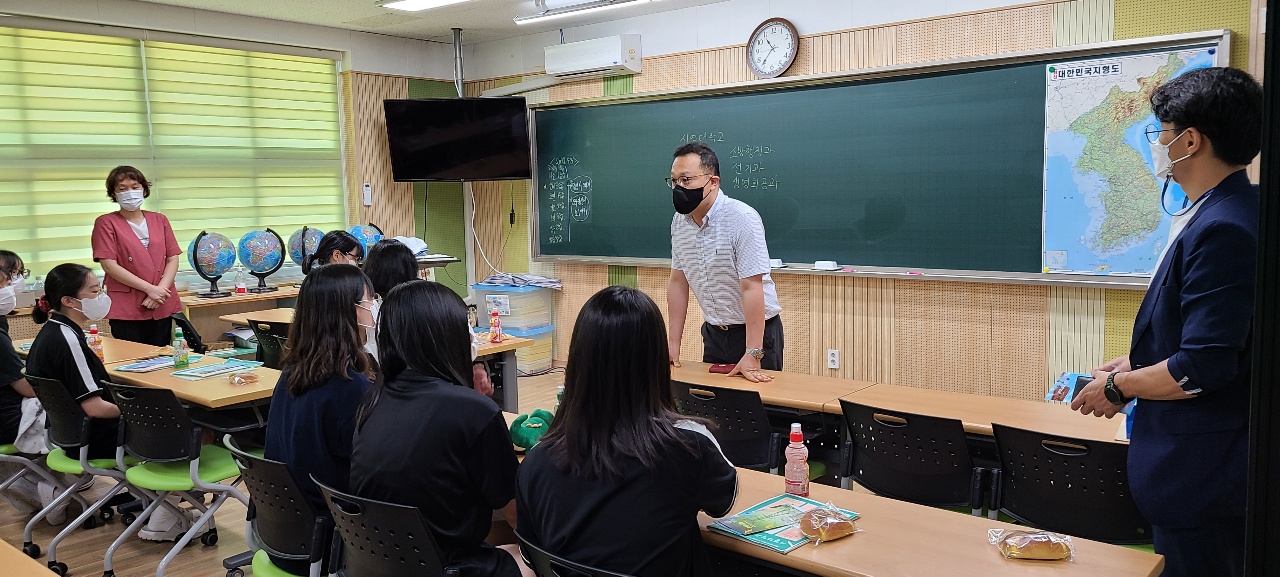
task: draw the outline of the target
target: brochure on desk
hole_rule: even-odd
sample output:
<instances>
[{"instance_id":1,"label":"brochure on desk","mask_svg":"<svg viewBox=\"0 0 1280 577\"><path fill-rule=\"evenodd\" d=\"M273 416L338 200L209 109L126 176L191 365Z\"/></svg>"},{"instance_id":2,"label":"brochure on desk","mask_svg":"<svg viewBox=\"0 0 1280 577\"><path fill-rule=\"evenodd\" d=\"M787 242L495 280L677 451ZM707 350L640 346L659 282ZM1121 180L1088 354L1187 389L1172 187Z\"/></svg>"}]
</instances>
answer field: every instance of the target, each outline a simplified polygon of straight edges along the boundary
<instances>
[{"instance_id":1,"label":"brochure on desk","mask_svg":"<svg viewBox=\"0 0 1280 577\"><path fill-rule=\"evenodd\" d=\"M799 516L811 509L828 505L808 498L784 494L764 501L743 511L737 515L719 520L709 525L709 530L774 551L785 554L811 541L801 532L798 522ZM751 526L753 520L764 519L773 520L783 516L767 510L779 507L792 510L796 521L782 526L759 532L744 531L744 526ZM858 518L857 512L841 510L852 519Z\"/></svg>"}]
</instances>

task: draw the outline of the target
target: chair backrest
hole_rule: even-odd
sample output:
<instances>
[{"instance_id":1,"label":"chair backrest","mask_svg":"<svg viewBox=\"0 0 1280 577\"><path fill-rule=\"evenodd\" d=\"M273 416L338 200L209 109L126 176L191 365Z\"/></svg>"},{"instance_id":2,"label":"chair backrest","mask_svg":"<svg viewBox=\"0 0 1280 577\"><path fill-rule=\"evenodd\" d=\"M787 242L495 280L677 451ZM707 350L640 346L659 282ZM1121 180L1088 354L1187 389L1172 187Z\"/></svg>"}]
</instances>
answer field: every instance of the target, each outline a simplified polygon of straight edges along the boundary
<instances>
[{"instance_id":1,"label":"chair backrest","mask_svg":"<svg viewBox=\"0 0 1280 577\"><path fill-rule=\"evenodd\" d=\"M278 556L312 557L312 543L315 538L319 517L328 518L327 512L315 512L285 464L253 455L240 449L231 442L226 445L231 452L245 482L254 508L253 526L259 542L268 552Z\"/></svg>"},{"instance_id":2,"label":"chair backrest","mask_svg":"<svg viewBox=\"0 0 1280 577\"><path fill-rule=\"evenodd\" d=\"M957 420L887 410L842 400L841 406L853 445L849 474L858 484L880 495L911 502L935 506L968 506L974 498L974 464L968 451L963 424Z\"/></svg>"},{"instance_id":3,"label":"chair backrest","mask_svg":"<svg viewBox=\"0 0 1280 577\"><path fill-rule=\"evenodd\" d=\"M997 501L1001 510L1019 521L1038 528L1116 544L1139 544L1152 542L1151 528L1133 501L1127 482L1127 444L1093 441L1050 435L993 423L994 434L1001 462Z\"/></svg>"},{"instance_id":4,"label":"chair backrest","mask_svg":"<svg viewBox=\"0 0 1280 577\"><path fill-rule=\"evenodd\" d=\"M345 547L343 551L344 572L347 577L400 577L410 575L421 577L434 577L446 575L442 557L434 539L424 522L418 508L361 498L337 491L314 479L325 500Z\"/></svg>"},{"instance_id":5,"label":"chair backrest","mask_svg":"<svg viewBox=\"0 0 1280 577\"><path fill-rule=\"evenodd\" d=\"M572 562L552 554L532 544L517 532L516 536L520 543L523 554L538 577L630 577L627 575L593 568Z\"/></svg>"},{"instance_id":6,"label":"chair backrest","mask_svg":"<svg viewBox=\"0 0 1280 577\"><path fill-rule=\"evenodd\" d=\"M714 422L717 426L712 432L726 458L736 466L751 468L771 465L770 450L772 432L762 400L758 392L691 384L673 380L673 394L678 411L683 414L705 418Z\"/></svg>"},{"instance_id":7,"label":"chair backrest","mask_svg":"<svg viewBox=\"0 0 1280 577\"><path fill-rule=\"evenodd\" d=\"M87 444L92 420L59 380L25 375L34 390L46 414L46 420L49 426L48 435L49 441L60 448L67 449L77 448Z\"/></svg>"},{"instance_id":8,"label":"chair backrest","mask_svg":"<svg viewBox=\"0 0 1280 577\"><path fill-rule=\"evenodd\" d=\"M249 319L247 321L257 341L262 354L261 360L266 368L279 369L287 343L289 324L285 323L274 323Z\"/></svg>"},{"instance_id":9,"label":"chair backrest","mask_svg":"<svg viewBox=\"0 0 1280 577\"><path fill-rule=\"evenodd\" d=\"M165 462L189 460L199 456L200 439L194 426L185 409L171 390L110 383L104 381L103 385L109 387L124 420L124 448L127 453L144 461Z\"/></svg>"}]
</instances>

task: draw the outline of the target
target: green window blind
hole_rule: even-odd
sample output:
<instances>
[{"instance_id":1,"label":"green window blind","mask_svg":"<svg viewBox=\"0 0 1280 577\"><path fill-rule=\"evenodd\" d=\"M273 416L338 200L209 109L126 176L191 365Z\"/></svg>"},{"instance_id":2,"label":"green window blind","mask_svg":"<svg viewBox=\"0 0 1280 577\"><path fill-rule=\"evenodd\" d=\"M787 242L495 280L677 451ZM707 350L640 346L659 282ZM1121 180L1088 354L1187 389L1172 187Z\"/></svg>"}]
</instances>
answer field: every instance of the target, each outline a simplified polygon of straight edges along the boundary
<instances>
[{"instance_id":1,"label":"green window blind","mask_svg":"<svg viewBox=\"0 0 1280 577\"><path fill-rule=\"evenodd\" d=\"M117 207L105 197L105 174L117 164L132 164L143 170L154 185L144 208L165 213L183 249L202 230L217 231L235 240L248 230L270 227L285 237L304 224L327 231L344 227L342 166L336 64L333 60L95 36L0 28L0 197L0 247L17 251L39 275L60 262L91 262L89 238L94 218Z\"/></svg>"}]
</instances>

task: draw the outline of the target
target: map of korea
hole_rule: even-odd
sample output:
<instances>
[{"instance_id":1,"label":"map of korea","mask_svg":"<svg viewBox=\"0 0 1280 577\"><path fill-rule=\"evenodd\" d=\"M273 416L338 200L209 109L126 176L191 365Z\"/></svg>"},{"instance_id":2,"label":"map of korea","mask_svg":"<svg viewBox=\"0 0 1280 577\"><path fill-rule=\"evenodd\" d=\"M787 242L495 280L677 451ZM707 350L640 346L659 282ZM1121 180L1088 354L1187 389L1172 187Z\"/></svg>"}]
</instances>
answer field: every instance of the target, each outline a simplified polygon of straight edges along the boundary
<instances>
[{"instance_id":1,"label":"map of korea","mask_svg":"<svg viewBox=\"0 0 1280 577\"><path fill-rule=\"evenodd\" d=\"M1125 130L1150 115L1149 97L1154 89L1174 76L1186 63L1176 54L1171 54L1167 62L1154 74L1138 79L1137 91L1125 91L1113 86L1102 102L1073 121L1068 129L1085 138L1085 146L1075 168L1080 173L1092 172L1101 176L1108 186L1099 196L1102 206L1102 221L1085 240L1089 248L1098 255L1119 254L1154 233L1161 223L1161 213L1150 210L1154 200L1151 193L1153 178L1150 169L1141 154L1125 141Z\"/></svg>"}]
</instances>

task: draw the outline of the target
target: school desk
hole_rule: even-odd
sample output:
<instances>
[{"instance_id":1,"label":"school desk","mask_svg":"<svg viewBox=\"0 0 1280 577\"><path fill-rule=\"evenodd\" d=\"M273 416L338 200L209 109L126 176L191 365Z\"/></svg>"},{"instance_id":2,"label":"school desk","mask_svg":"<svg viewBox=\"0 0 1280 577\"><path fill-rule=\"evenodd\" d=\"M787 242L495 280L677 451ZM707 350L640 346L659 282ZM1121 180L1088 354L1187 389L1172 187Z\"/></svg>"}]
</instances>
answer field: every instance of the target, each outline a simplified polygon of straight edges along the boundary
<instances>
[{"instance_id":1,"label":"school desk","mask_svg":"<svg viewBox=\"0 0 1280 577\"><path fill-rule=\"evenodd\" d=\"M197 381L190 381L172 376L175 369L169 368L147 373L129 373L117 371L112 367L108 367L108 372L112 380L118 383L153 388L165 388L173 391L178 398L186 402L208 409L220 409L248 403L259 403L269 400L281 373L277 370L260 366L252 372L260 378L257 383L246 385L233 385L228 382L225 375L216 376ZM198 361L191 363L191 367L195 367L223 363L225 359L205 355Z\"/></svg>"},{"instance_id":2,"label":"school desk","mask_svg":"<svg viewBox=\"0 0 1280 577\"><path fill-rule=\"evenodd\" d=\"M102 338L104 363L108 365L154 357L158 347L150 345L103 336ZM28 351L21 349L22 345L31 343L34 339L26 339L12 342L19 355L25 359L28 355Z\"/></svg>"},{"instance_id":3,"label":"school desk","mask_svg":"<svg viewBox=\"0 0 1280 577\"><path fill-rule=\"evenodd\" d=\"M6 542L0 541L0 567L4 568L3 574L9 577L47 577L51 571L40 562L27 556L18 549Z\"/></svg>"},{"instance_id":4,"label":"school desk","mask_svg":"<svg viewBox=\"0 0 1280 577\"><path fill-rule=\"evenodd\" d=\"M292 306L300 290L292 284L278 286L278 290L264 293L249 293L219 298L201 298L192 294L181 298L187 317L205 342L224 340L221 335L232 328L231 324L220 319L221 316ZM224 281L220 286L223 290L231 289L230 284ZM208 287L197 287L205 291Z\"/></svg>"}]
</instances>

